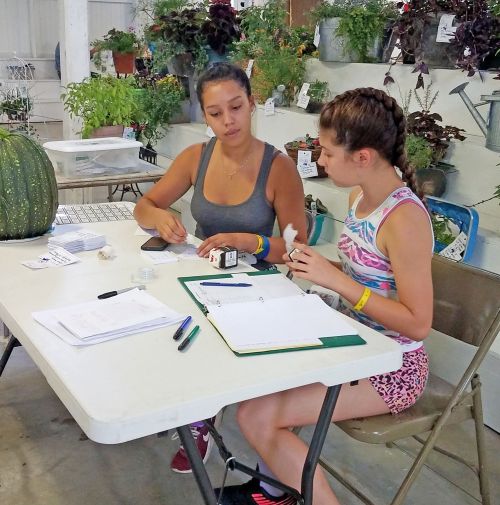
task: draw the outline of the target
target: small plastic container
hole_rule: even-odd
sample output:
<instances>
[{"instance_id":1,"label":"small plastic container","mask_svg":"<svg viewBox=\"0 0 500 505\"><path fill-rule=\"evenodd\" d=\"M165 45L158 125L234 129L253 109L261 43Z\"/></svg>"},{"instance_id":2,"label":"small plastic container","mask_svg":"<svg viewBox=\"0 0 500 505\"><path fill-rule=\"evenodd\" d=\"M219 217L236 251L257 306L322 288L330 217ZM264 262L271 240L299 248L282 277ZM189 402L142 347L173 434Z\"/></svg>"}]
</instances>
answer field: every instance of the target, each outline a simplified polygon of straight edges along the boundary
<instances>
[{"instance_id":1,"label":"small plastic container","mask_svg":"<svg viewBox=\"0 0 500 505\"><path fill-rule=\"evenodd\" d=\"M139 171L139 150L143 143L133 140L112 137L106 138L45 142L43 146L55 168L56 173L66 177L87 177L135 172Z\"/></svg>"}]
</instances>

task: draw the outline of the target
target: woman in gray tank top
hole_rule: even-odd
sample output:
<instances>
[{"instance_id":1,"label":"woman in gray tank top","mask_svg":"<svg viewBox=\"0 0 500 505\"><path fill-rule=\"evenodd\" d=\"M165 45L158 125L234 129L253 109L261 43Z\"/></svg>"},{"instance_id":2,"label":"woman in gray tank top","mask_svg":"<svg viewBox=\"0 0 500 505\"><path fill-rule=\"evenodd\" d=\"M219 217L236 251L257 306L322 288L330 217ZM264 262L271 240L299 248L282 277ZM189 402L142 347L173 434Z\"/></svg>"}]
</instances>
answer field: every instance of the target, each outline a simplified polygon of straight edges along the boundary
<instances>
[{"instance_id":1,"label":"woman in gray tank top","mask_svg":"<svg viewBox=\"0 0 500 505\"><path fill-rule=\"evenodd\" d=\"M200 256L206 257L212 248L227 245L249 253L273 263L281 263L285 248L284 240L280 237L271 237L276 217L281 233L289 222L298 230L297 241L306 242L306 226L302 183L295 166L289 157L253 136L251 132L251 115L256 105L251 93L249 80L243 70L227 63L213 65L198 80L197 94L207 123L215 133L215 137L206 144L198 144L188 147L177 157L161 180L139 200L135 208L135 216L140 226L156 229L165 240L171 243L181 243L186 240L187 232L180 219L167 209L194 185L194 192L191 204L191 212L197 223L196 235L203 240L197 251Z\"/></svg>"},{"instance_id":2,"label":"woman in gray tank top","mask_svg":"<svg viewBox=\"0 0 500 505\"><path fill-rule=\"evenodd\" d=\"M200 256L206 257L212 248L225 245L232 246L274 263L282 263L286 245L281 237L271 237L276 217L281 233L289 222L298 232L297 241L306 243L306 226L302 183L292 160L270 145L255 138L251 132L251 115L255 107L248 78L242 69L223 63L212 67L199 78L197 89L198 97L207 123L216 135L209 143L190 146L177 157L161 180L139 200L135 208L135 217L141 226L157 230L164 239L171 243L181 243L186 240L187 232L180 219L166 209L194 186L191 208L192 215L197 222L196 235L203 240L197 251ZM207 461L213 441L204 422L191 424L191 429L203 461ZM171 461L171 470L185 474L191 471L190 463L182 446Z\"/></svg>"}]
</instances>

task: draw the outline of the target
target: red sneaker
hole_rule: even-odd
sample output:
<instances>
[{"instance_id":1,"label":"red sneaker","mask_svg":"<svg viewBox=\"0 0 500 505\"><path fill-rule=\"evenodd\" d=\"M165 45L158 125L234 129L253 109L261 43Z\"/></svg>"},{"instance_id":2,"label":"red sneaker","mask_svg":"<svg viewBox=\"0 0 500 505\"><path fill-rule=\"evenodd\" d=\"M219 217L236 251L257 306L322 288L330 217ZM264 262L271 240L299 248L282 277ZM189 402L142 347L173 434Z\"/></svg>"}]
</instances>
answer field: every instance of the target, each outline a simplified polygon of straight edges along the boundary
<instances>
[{"instance_id":1,"label":"red sneaker","mask_svg":"<svg viewBox=\"0 0 500 505\"><path fill-rule=\"evenodd\" d=\"M195 440L196 445L204 463L208 460L214 442L205 424L200 427L193 425L190 426L191 432ZM191 465L183 446L181 445L171 462L171 470L177 473L192 473Z\"/></svg>"},{"instance_id":2,"label":"red sneaker","mask_svg":"<svg viewBox=\"0 0 500 505\"><path fill-rule=\"evenodd\" d=\"M225 487L220 498L220 489L215 489L215 493L221 505L296 505L297 501L294 497L287 494L277 497L268 494L265 490L260 487L260 481L254 478L244 484Z\"/></svg>"}]
</instances>

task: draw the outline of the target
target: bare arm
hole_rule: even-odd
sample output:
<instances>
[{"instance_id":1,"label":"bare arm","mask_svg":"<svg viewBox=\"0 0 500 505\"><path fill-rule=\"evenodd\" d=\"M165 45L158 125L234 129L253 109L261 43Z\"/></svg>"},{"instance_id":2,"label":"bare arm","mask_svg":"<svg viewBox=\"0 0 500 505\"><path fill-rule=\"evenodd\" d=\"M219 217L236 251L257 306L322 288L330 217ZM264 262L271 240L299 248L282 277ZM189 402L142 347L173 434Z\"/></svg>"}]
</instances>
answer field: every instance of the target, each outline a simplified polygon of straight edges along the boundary
<instances>
[{"instance_id":1,"label":"bare arm","mask_svg":"<svg viewBox=\"0 0 500 505\"><path fill-rule=\"evenodd\" d=\"M395 278L398 296L398 300L392 300L373 293L363 309L364 313L374 320L387 327L417 341L425 339L429 332L432 320L433 297L431 271L432 247L432 239L428 218L422 210L413 204L406 204L401 206L392 213L381 228L377 242L378 246L389 257ZM353 304L359 300L365 287L331 265L329 261L311 249L297 244L304 251L296 256L296 260L304 263L292 262L287 263L297 278L303 278L332 289Z\"/></svg>"},{"instance_id":2,"label":"bare arm","mask_svg":"<svg viewBox=\"0 0 500 505\"><path fill-rule=\"evenodd\" d=\"M134 215L138 223L145 228L156 229L163 238L172 243L179 243L185 240L187 233L179 218L167 210L170 206L189 190L193 184L202 148L200 143L187 148L179 154L163 177L138 201L134 211Z\"/></svg>"}]
</instances>

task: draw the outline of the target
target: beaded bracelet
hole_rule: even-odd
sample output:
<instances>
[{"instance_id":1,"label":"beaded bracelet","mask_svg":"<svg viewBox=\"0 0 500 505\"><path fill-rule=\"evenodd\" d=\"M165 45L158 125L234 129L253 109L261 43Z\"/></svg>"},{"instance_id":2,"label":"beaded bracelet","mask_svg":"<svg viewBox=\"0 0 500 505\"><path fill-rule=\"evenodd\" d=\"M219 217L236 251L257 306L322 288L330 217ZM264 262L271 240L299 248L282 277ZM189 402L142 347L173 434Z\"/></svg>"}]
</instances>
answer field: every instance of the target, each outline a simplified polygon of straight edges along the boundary
<instances>
[{"instance_id":1,"label":"beaded bracelet","mask_svg":"<svg viewBox=\"0 0 500 505\"><path fill-rule=\"evenodd\" d=\"M262 259L266 257L269 254L270 250L270 241L268 237L266 236L261 236L263 243L262 250L259 252L254 254L257 259Z\"/></svg>"},{"instance_id":2,"label":"beaded bracelet","mask_svg":"<svg viewBox=\"0 0 500 505\"><path fill-rule=\"evenodd\" d=\"M352 308L356 311L360 311L363 309L371 295L372 291L367 287L365 287L363 292L360 298L357 303Z\"/></svg>"}]
</instances>

